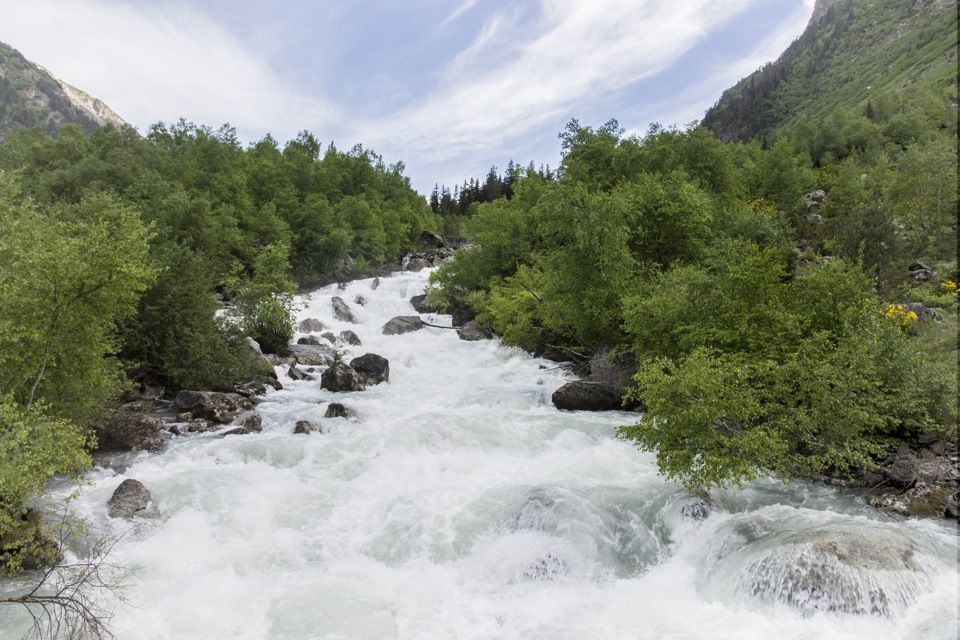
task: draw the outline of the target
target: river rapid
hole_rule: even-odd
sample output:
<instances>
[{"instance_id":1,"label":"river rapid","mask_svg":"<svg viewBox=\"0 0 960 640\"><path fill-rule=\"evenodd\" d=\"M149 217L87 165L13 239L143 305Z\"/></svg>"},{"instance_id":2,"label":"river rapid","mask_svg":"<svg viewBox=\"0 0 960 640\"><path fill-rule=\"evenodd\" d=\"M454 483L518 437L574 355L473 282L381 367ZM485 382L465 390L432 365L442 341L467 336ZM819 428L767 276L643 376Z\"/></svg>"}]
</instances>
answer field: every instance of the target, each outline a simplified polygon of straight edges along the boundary
<instances>
[{"instance_id":1,"label":"river rapid","mask_svg":"<svg viewBox=\"0 0 960 640\"><path fill-rule=\"evenodd\" d=\"M364 345L346 347L347 359L372 352L390 360L390 380L360 393L331 393L314 381L295 382L277 367L284 389L267 394L257 408L263 418L263 433L222 437L212 434L170 438L164 452L117 455L111 468L93 470L73 508L97 527L126 532L110 557L129 569L128 603L118 607L111 626L119 639L544 639L885 639L952 640L958 637L958 565L956 528L936 521L893 522L858 498L824 486L763 480L736 492L714 492L711 513L701 521L683 513L691 498L681 487L658 477L653 456L615 438L615 426L635 421L635 413L558 412L549 398L570 376L554 364L491 341L465 342L449 329L431 327L401 336L382 336L380 327L393 316L415 314L408 300L425 289L427 271L352 282L343 291L331 286L313 293L299 317L319 318L330 331L354 330ZM160 516L134 524L107 517L106 501L125 478L138 478L151 492ZM0 609L0 637L18 638L27 627L21 612ZM330 297L341 296L356 315L356 325L334 319ZM328 403L341 402L357 411L357 418L323 418ZM298 419L325 425L328 433L292 434ZM432 324L450 326L449 316L423 315Z\"/></svg>"}]
</instances>

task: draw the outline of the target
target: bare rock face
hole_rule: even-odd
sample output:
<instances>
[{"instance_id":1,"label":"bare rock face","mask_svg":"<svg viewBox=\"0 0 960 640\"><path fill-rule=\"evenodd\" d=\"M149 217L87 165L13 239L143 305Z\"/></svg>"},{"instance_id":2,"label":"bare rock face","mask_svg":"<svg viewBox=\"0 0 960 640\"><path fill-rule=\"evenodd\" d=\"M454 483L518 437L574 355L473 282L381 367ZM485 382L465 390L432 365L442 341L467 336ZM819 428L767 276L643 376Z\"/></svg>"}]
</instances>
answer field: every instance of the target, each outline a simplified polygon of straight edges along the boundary
<instances>
[{"instance_id":1,"label":"bare rock face","mask_svg":"<svg viewBox=\"0 0 960 640\"><path fill-rule=\"evenodd\" d=\"M203 391L182 390L175 398L175 404L178 409L191 412L194 417L220 423L230 422L236 418L242 413L253 408L252 401L237 394Z\"/></svg>"},{"instance_id":2,"label":"bare rock face","mask_svg":"<svg viewBox=\"0 0 960 640\"><path fill-rule=\"evenodd\" d=\"M382 332L385 335L398 335L419 330L424 326L422 319L418 316L397 316L388 321L383 327Z\"/></svg>"},{"instance_id":3,"label":"bare rock face","mask_svg":"<svg viewBox=\"0 0 960 640\"><path fill-rule=\"evenodd\" d=\"M148 517L156 515L156 511L152 504L152 497L149 491L140 481L133 479L126 479L116 489L107 503L109 516L113 518L120 518L131 519L135 517Z\"/></svg>"},{"instance_id":4,"label":"bare rock face","mask_svg":"<svg viewBox=\"0 0 960 640\"><path fill-rule=\"evenodd\" d=\"M363 391L366 387L363 378L356 370L344 363L340 362L332 365L321 374L321 387L334 392Z\"/></svg>"},{"instance_id":5,"label":"bare rock face","mask_svg":"<svg viewBox=\"0 0 960 640\"><path fill-rule=\"evenodd\" d=\"M160 434L166 425L161 419L137 413L123 412L115 412L98 436L98 448L102 451L159 451L164 447Z\"/></svg>"},{"instance_id":6,"label":"bare rock face","mask_svg":"<svg viewBox=\"0 0 960 640\"><path fill-rule=\"evenodd\" d=\"M334 316L339 320L345 322L356 323L356 320L352 312L346 302L338 296L334 296L331 300Z\"/></svg>"},{"instance_id":7,"label":"bare rock face","mask_svg":"<svg viewBox=\"0 0 960 640\"><path fill-rule=\"evenodd\" d=\"M350 367L359 374L365 386L372 386L384 382L389 381L389 361L385 358L377 354L369 353L353 359L350 363Z\"/></svg>"},{"instance_id":8,"label":"bare rock face","mask_svg":"<svg viewBox=\"0 0 960 640\"><path fill-rule=\"evenodd\" d=\"M612 385L607 383L586 381L574 381L561 386L552 396L552 401L557 408L563 410L580 410L595 411L616 410L621 409L621 397Z\"/></svg>"}]
</instances>

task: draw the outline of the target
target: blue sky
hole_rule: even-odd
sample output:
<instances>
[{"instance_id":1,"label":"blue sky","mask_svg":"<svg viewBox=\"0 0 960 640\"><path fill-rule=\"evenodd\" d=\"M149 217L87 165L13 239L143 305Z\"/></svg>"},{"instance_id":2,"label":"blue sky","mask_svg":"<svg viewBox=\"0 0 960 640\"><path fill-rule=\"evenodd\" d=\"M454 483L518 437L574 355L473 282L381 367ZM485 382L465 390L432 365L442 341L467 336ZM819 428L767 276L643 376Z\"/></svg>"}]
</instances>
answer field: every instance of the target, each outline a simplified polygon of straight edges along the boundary
<instances>
[{"instance_id":1,"label":"blue sky","mask_svg":"<svg viewBox=\"0 0 960 640\"><path fill-rule=\"evenodd\" d=\"M652 122L681 126L701 117L727 87L778 55L802 32L813 9L813 0L356 0L283 1L221 0L0 0L0 38L62 79L101 99L142 133L154 122L175 122L181 117L216 128L229 121L246 144L270 134L283 142L305 129L345 150L360 142L391 164L402 160L415 188L427 194L436 182L451 186L471 177L482 177L493 164L502 170L509 160L557 165L560 151L557 135L571 118L596 127L615 117L628 132L642 134Z\"/></svg>"}]
</instances>

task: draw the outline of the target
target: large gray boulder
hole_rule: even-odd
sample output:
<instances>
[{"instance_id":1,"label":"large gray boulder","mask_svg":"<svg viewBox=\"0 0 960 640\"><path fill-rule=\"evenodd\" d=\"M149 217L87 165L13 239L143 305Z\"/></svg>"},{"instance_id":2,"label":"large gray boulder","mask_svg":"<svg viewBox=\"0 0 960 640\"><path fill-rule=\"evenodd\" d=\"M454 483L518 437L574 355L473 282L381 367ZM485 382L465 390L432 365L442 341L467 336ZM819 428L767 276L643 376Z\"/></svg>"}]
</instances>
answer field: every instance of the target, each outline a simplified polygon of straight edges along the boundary
<instances>
[{"instance_id":1,"label":"large gray boulder","mask_svg":"<svg viewBox=\"0 0 960 640\"><path fill-rule=\"evenodd\" d=\"M617 410L622 408L622 398L612 384L579 380L565 384L552 394L552 402L560 410L581 410L594 411Z\"/></svg>"},{"instance_id":2,"label":"large gray boulder","mask_svg":"<svg viewBox=\"0 0 960 640\"><path fill-rule=\"evenodd\" d=\"M332 365L321 374L321 387L334 392L342 392L361 391L366 388L363 377L355 370L343 362L339 362Z\"/></svg>"},{"instance_id":3,"label":"large gray boulder","mask_svg":"<svg viewBox=\"0 0 960 640\"><path fill-rule=\"evenodd\" d=\"M345 322L356 323L356 320L352 312L346 302L341 298L336 296L331 299L332 307L334 315L337 319Z\"/></svg>"},{"instance_id":4,"label":"large gray boulder","mask_svg":"<svg viewBox=\"0 0 960 640\"><path fill-rule=\"evenodd\" d=\"M397 335L420 330L424 325L422 319L418 316L397 316L388 321L383 327L382 332L385 335Z\"/></svg>"},{"instance_id":5,"label":"large gray boulder","mask_svg":"<svg viewBox=\"0 0 960 640\"><path fill-rule=\"evenodd\" d=\"M335 352L332 346L327 344L309 345L302 345L298 344L288 346L297 364L307 366L326 366L332 363L335 358Z\"/></svg>"},{"instance_id":6,"label":"large gray boulder","mask_svg":"<svg viewBox=\"0 0 960 640\"><path fill-rule=\"evenodd\" d=\"M194 417L220 423L226 423L230 422L246 411L252 410L253 406L251 401L238 394L203 391L184 390L179 392L175 399L175 406L182 411L189 411Z\"/></svg>"},{"instance_id":7,"label":"large gray boulder","mask_svg":"<svg viewBox=\"0 0 960 640\"><path fill-rule=\"evenodd\" d=\"M131 519L136 517L155 516L156 511L152 504L152 497L149 491L140 481L133 479L125 479L117 488L108 501L108 515L112 518L120 518Z\"/></svg>"},{"instance_id":8,"label":"large gray boulder","mask_svg":"<svg viewBox=\"0 0 960 640\"><path fill-rule=\"evenodd\" d=\"M103 451L160 451L163 447L163 443L160 433L167 426L161 419L137 413L123 412L117 412L113 413L98 435L98 450Z\"/></svg>"},{"instance_id":9,"label":"large gray boulder","mask_svg":"<svg viewBox=\"0 0 960 640\"><path fill-rule=\"evenodd\" d=\"M355 346L361 346L361 341L359 337L356 333L351 330L344 330L339 333L336 339L340 340L343 343Z\"/></svg>"},{"instance_id":10,"label":"large gray boulder","mask_svg":"<svg viewBox=\"0 0 960 640\"><path fill-rule=\"evenodd\" d=\"M801 200L804 206L808 208L817 208L826 201L827 195L823 189L817 189L802 196Z\"/></svg>"},{"instance_id":11,"label":"large gray boulder","mask_svg":"<svg viewBox=\"0 0 960 640\"><path fill-rule=\"evenodd\" d=\"M350 361L350 367L358 373L366 386L372 386L384 382L389 381L389 361L385 358L377 354L369 353L358 357Z\"/></svg>"},{"instance_id":12,"label":"large gray boulder","mask_svg":"<svg viewBox=\"0 0 960 640\"><path fill-rule=\"evenodd\" d=\"M328 405L324 418L349 418L356 417L357 415L356 411L349 407L340 403L332 403Z\"/></svg>"}]
</instances>

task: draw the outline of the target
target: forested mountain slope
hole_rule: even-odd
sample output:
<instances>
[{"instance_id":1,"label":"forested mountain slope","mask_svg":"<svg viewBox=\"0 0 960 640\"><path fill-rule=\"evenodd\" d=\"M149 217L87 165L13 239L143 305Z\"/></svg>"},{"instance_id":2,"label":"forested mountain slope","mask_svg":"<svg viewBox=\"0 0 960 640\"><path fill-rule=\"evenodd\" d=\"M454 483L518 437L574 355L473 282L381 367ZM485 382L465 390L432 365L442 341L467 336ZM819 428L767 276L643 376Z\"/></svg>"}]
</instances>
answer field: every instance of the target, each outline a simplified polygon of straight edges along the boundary
<instances>
[{"instance_id":1,"label":"forested mountain slope","mask_svg":"<svg viewBox=\"0 0 960 640\"><path fill-rule=\"evenodd\" d=\"M877 118L887 118L905 96L916 102L930 101L929 109L938 109L937 96L950 91L956 104L957 9L955 2L940 0L818 0L814 14L806 30L777 60L763 67L723 93L721 98L706 114L702 123L724 141L741 141L767 135L779 127L796 123L802 115L815 121L825 117L839 106ZM949 113L941 111L938 117L947 118Z\"/></svg>"}]
</instances>

